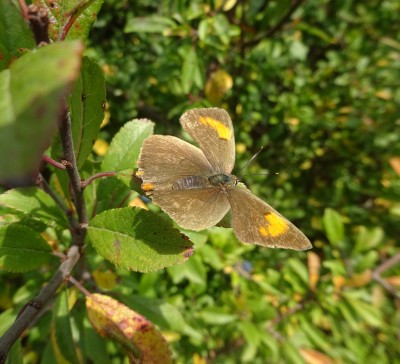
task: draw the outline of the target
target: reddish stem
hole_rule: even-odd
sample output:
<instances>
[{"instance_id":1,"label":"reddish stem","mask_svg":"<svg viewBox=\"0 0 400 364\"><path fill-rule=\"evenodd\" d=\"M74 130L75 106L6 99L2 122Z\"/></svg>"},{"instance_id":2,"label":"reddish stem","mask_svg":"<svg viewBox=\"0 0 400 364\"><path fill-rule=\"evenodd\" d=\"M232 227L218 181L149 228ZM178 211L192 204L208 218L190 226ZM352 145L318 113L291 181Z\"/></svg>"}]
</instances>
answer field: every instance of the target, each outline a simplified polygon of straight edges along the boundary
<instances>
[{"instance_id":1,"label":"reddish stem","mask_svg":"<svg viewBox=\"0 0 400 364\"><path fill-rule=\"evenodd\" d=\"M82 180L81 183L81 188L83 189L85 188L94 180L98 178L105 177L114 176L118 173L116 172L101 172L96 174L95 174L87 179L88 180Z\"/></svg>"},{"instance_id":2,"label":"reddish stem","mask_svg":"<svg viewBox=\"0 0 400 364\"><path fill-rule=\"evenodd\" d=\"M26 2L23 0L18 0L21 10L23 16L26 21L28 18L28 12Z\"/></svg>"},{"instance_id":3,"label":"reddish stem","mask_svg":"<svg viewBox=\"0 0 400 364\"><path fill-rule=\"evenodd\" d=\"M43 161L50 164L59 169L64 170L66 169L66 167L65 165L54 160L50 157L46 155L42 155L42 161Z\"/></svg>"}]
</instances>

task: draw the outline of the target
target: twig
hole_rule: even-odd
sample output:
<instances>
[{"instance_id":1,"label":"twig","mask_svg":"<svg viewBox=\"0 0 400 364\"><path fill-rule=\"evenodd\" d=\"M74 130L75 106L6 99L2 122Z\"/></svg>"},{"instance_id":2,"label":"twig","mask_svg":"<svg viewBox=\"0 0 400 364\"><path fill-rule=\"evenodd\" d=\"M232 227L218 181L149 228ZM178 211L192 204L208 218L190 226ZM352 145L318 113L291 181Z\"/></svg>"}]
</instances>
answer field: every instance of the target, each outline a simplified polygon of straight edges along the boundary
<instances>
[{"instance_id":1,"label":"twig","mask_svg":"<svg viewBox=\"0 0 400 364\"><path fill-rule=\"evenodd\" d=\"M81 180L76 162L72 136L71 123L70 115L66 106L63 116L63 119L59 128L61 142L63 149L64 159L68 162L67 170L71 185L74 203L78 214L78 221L84 231L80 231L83 235L80 243L83 245L83 241L85 233L85 226L87 225L88 221L86 206L83 196L83 190L81 184Z\"/></svg>"},{"instance_id":2,"label":"twig","mask_svg":"<svg viewBox=\"0 0 400 364\"><path fill-rule=\"evenodd\" d=\"M400 253L398 253L393 256L384 262L375 269L372 274L373 279L380 284L389 292L394 296L398 298L400 298L400 292L399 292L390 284L384 280L381 276L381 274L395 265L400 263Z\"/></svg>"},{"instance_id":3,"label":"twig","mask_svg":"<svg viewBox=\"0 0 400 364\"><path fill-rule=\"evenodd\" d=\"M61 285L67 280L73 268L78 261L80 256L79 249L77 246L72 246L69 251L66 260L62 262L56 273L46 286L44 286L37 296L26 305L19 314L12 326L9 329L0 339L0 363L4 363L8 352L14 343L37 316L53 296Z\"/></svg>"},{"instance_id":4,"label":"twig","mask_svg":"<svg viewBox=\"0 0 400 364\"><path fill-rule=\"evenodd\" d=\"M81 292L87 296L89 296L92 294L89 291L84 288L82 284L73 277L71 276L68 277L69 281L77 287Z\"/></svg>"},{"instance_id":5,"label":"twig","mask_svg":"<svg viewBox=\"0 0 400 364\"><path fill-rule=\"evenodd\" d=\"M41 159L45 162L52 165L57 168L61 170L65 170L66 169L66 165L58 162L53 159L50 157L46 155L42 155Z\"/></svg>"},{"instance_id":6,"label":"twig","mask_svg":"<svg viewBox=\"0 0 400 364\"><path fill-rule=\"evenodd\" d=\"M82 180L81 183L81 185L82 189L86 188L92 181L98 178L105 177L114 176L118 173L116 172L100 172L98 173L93 175L86 180Z\"/></svg>"}]
</instances>

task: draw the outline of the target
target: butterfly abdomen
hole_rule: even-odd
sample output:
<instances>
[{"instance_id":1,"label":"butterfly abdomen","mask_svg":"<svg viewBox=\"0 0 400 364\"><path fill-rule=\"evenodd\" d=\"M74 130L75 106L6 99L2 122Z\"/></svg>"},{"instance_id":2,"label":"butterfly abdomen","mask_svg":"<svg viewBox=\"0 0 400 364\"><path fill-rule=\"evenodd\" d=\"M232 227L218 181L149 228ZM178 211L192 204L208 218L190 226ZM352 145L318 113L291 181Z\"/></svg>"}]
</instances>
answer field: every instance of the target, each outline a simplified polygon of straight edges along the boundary
<instances>
[{"instance_id":1,"label":"butterfly abdomen","mask_svg":"<svg viewBox=\"0 0 400 364\"><path fill-rule=\"evenodd\" d=\"M200 176L187 176L189 177L184 177L177 180L173 183L172 188L173 189L189 189L204 188L209 186L209 182L207 178Z\"/></svg>"}]
</instances>

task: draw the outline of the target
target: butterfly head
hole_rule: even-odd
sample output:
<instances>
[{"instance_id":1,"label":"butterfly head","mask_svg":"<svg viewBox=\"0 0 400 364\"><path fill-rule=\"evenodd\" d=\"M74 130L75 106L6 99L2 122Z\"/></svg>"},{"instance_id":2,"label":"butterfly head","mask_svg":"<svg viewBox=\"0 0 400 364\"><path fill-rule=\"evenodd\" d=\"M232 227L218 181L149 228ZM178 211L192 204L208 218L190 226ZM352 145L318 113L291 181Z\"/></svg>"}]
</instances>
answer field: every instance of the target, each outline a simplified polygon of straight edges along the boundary
<instances>
[{"instance_id":1,"label":"butterfly head","mask_svg":"<svg viewBox=\"0 0 400 364\"><path fill-rule=\"evenodd\" d=\"M217 187L228 188L236 186L238 182L238 178L237 177L233 175L221 174L216 174L209 177L208 178L210 184Z\"/></svg>"}]
</instances>

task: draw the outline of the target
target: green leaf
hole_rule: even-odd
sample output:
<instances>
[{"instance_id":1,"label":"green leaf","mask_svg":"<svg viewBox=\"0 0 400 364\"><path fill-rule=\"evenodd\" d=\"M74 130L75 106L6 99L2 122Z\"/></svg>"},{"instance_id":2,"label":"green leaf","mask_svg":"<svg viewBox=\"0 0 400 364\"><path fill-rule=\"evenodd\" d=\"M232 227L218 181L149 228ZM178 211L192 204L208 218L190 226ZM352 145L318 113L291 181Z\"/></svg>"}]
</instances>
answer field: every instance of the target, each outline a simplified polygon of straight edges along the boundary
<instances>
[{"instance_id":1,"label":"green leaf","mask_svg":"<svg viewBox=\"0 0 400 364\"><path fill-rule=\"evenodd\" d=\"M82 167L91 151L94 143L98 136L101 123L104 118L104 108L106 95L105 92L105 79L102 71L96 62L84 56L80 76L74 84L71 96L69 99L69 104L71 116L73 141L78 168ZM55 152L52 151L53 157L58 158L61 154L61 148Z\"/></svg>"},{"instance_id":2,"label":"green leaf","mask_svg":"<svg viewBox=\"0 0 400 364\"><path fill-rule=\"evenodd\" d=\"M358 232L356 239L356 243L353 249L353 253L366 252L370 251L371 249L375 249L378 245L382 243L385 235L383 229L380 227L376 227L369 229L365 226L361 226Z\"/></svg>"},{"instance_id":3,"label":"green leaf","mask_svg":"<svg viewBox=\"0 0 400 364\"><path fill-rule=\"evenodd\" d=\"M91 325L88 319L84 320L84 347L83 349L88 358L92 360L93 363L100 364L109 364L111 360L110 359L107 350L107 341L98 334Z\"/></svg>"},{"instance_id":4,"label":"green leaf","mask_svg":"<svg viewBox=\"0 0 400 364\"><path fill-rule=\"evenodd\" d=\"M125 124L114 137L111 143L107 153L102 163L101 171L113 171L132 170L136 167L140 149L145 138L149 137L153 133L154 123L146 119L135 119Z\"/></svg>"},{"instance_id":5,"label":"green leaf","mask_svg":"<svg viewBox=\"0 0 400 364\"><path fill-rule=\"evenodd\" d=\"M12 346L7 356L6 364L22 364L24 363L23 358L23 352L22 348L21 341L18 339Z\"/></svg>"},{"instance_id":6,"label":"green leaf","mask_svg":"<svg viewBox=\"0 0 400 364\"><path fill-rule=\"evenodd\" d=\"M13 4L11 0L0 0L0 70L7 68L10 63L21 55L21 49L30 49L35 48L36 45L31 31L23 18L20 10Z\"/></svg>"},{"instance_id":7,"label":"green leaf","mask_svg":"<svg viewBox=\"0 0 400 364\"><path fill-rule=\"evenodd\" d=\"M44 7L48 10L50 19L49 32L50 39L54 41L61 39L73 40L78 39L83 41L87 39L90 30L100 10L104 0L84 0L80 1L74 0L57 0L53 1L39 0L34 0L33 3Z\"/></svg>"},{"instance_id":8,"label":"green leaf","mask_svg":"<svg viewBox=\"0 0 400 364\"><path fill-rule=\"evenodd\" d=\"M47 263L52 258L51 249L45 240L35 231L22 225L12 224L12 225L0 227L0 268L9 272L24 272L33 270Z\"/></svg>"},{"instance_id":9,"label":"green leaf","mask_svg":"<svg viewBox=\"0 0 400 364\"><path fill-rule=\"evenodd\" d=\"M282 345L280 349L283 357L283 362L286 364L306 364L298 349L288 340L285 340Z\"/></svg>"},{"instance_id":10,"label":"green leaf","mask_svg":"<svg viewBox=\"0 0 400 364\"><path fill-rule=\"evenodd\" d=\"M301 324L302 332L307 335L313 345L314 346L315 346L319 349L324 352L330 352L331 346L324 333L310 323L307 318L302 318L301 320Z\"/></svg>"},{"instance_id":11,"label":"green leaf","mask_svg":"<svg viewBox=\"0 0 400 364\"><path fill-rule=\"evenodd\" d=\"M184 331L185 322L181 312L174 306L161 300L146 297L137 295L130 295L128 296L121 296L120 300L128 306L145 317L153 323L160 327L162 329L167 329L180 332Z\"/></svg>"},{"instance_id":12,"label":"green leaf","mask_svg":"<svg viewBox=\"0 0 400 364\"><path fill-rule=\"evenodd\" d=\"M334 210L330 208L326 208L324 212L323 219L323 223L328 239L333 246L339 246L344 240L344 226L341 215Z\"/></svg>"},{"instance_id":13,"label":"green leaf","mask_svg":"<svg viewBox=\"0 0 400 364\"><path fill-rule=\"evenodd\" d=\"M258 327L254 323L247 321L241 321L240 323L241 331L247 343L245 349L241 358L243 362L248 362L254 359L257 353L257 350L261 342L262 337L264 333L261 333Z\"/></svg>"},{"instance_id":14,"label":"green leaf","mask_svg":"<svg viewBox=\"0 0 400 364\"><path fill-rule=\"evenodd\" d=\"M138 32L139 33L162 33L166 30L175 26L175 22L171 19L166 17L156 16L151 16L147 17L143 17L129 18L125 26L124 31L126 33Z\"/></svg>"},{"instance_id":15,"label":"green leaf","mask_svg":"<svg viewBox=\"0 0 400 364\"><path fill-rule=\"evenodd\" d=\"M65 216L60 209L55 203L53 199L46 193L38 188L34 187L29 187L25 188L19 188L10 190L0 195L0 205L2 205L17 210L17 211L46 223L50 226L56 227L60 227L64 229L68 228L68 223Z\"/></svg>"},{"instance_id":16,"label":"green leaf","mask_svg":"<svg viewBox=\"0 0 400 364\"><path fill-rule=\"evenodd\" d=\"M187 262L183 265L179 266L175 266L168 269L168 273L169 273L174 283L177 284L181 282L185 279L189 280L193 284L202 285L200 286L205 286L207 282L206 269L203 262L198 255L195 255Z\"/></svg>"},{"instance_id":17,"label":"green leaf","mask_svg":"<svg viewBox=\"0 0 400 364\"><path fill-rule=\"evenodd\" d=\"M200 318L206 323L208 324L215 325L225 325L232 322L237 321L238 319L237 315L227 313L221 308L213 307L215 308L206 308L199 313Z\"/></svg>"},{"instance_id":18,"label":"green leaf","mask_svg":"<svg viewBox=\"0 0 400 364\"><path fill-rule=\"evenodd\" d=\"M19 178L24 177L35 171L39 163L41 153L48 145L57 128L62 104L62 99L68 92L71 84L78 75L83 47L79 42L65 42L51 44L31 52L16 60L9 69L0 72L0 135L0 180Z\"/></svg>"},{"instance_id":19,"label":"green leaf","mask_svg":"<svg viewBox=\"0 0 400 364\"><path fill-rule=\"evenodd\" d=\"M187 260L192 253L192 245L188 238L175 229L169 221L165 220L153 212L138 208L124 208L105 211L98 215L90 222L88 230L88 235L93 245L97 250L99 254L114 264L120 267L136 271L145 272L155 271L170 266L182 263Z\"/></svg>"},{"instance_id":20,"label":"green leaf","mask_svg":"<svg viewBox=\"0 0 400 364\"><path fill-rule=\"evenodd\" d=\"M197 56L196 49L191 45L189 49L185 54L182 67L182 78L181 78L183 93L187 94L191 91L194 80L195 75L198 62L197 61Z\"/></svg>"},{"instance_id":21,"label":"green leaf","mask_svg":"<svg viewBox=\"0 0 400 364\"><path fill-rule=\"evenodd\" d=\"M364 322L373 327L378 328L382 326L383 322L382 317L382 313L379 307L376 307L355 297L352 296L350 292L348 293L343 293L346 300L351 307L358 315L362 320Z\"/></svg>"},{"instance_id":22,"label":"green leaf","mask_svg":"<svg viewBox=\"0 0 400 364\"><path fill-rule=\"evenodd\" d=\"M68 295L67 290L63 290L58 296L54 307L51 326L52 336L54 339L52 340L53 350L58 362L67 362L72 364L79 363L75 344L73 339L70 318L70 314L68 306Z\"/></svg>"}]
</instances>

